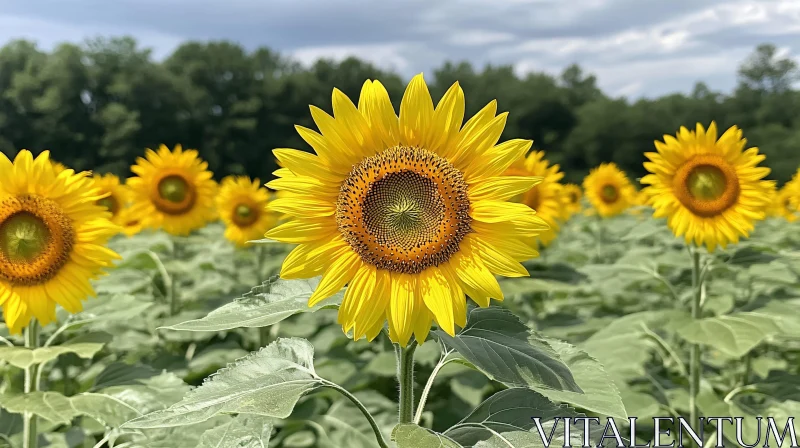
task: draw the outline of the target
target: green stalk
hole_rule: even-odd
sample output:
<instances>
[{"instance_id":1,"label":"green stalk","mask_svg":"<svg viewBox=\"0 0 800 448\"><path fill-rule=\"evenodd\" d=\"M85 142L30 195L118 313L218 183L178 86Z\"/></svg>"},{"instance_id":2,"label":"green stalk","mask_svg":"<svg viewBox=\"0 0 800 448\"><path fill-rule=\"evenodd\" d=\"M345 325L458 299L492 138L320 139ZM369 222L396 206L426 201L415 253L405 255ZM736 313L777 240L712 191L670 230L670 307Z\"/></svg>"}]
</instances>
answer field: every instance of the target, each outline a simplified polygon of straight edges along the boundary
<instances>
[{"instance_id":1,"label":"green stalk","mask_svg":"<svg viewBox=\"0 0 800 448\"><path fill-rule=\"evenodd\" d=\"M38 444L37 419L36 415L26 412L23 417L23 448L37 448ZM33 318L31 322L25 331L25 347L33 350L38 347L39 337L39 329L38 322ZM28 394L38 390L38 385L36 381L37 375L38 364L34 364L25 369L24 380L24 393Z\"/></svg>"},{"instance_id":2,"label":"green stalk","mask_svg":"<svg viewBox=\"0 0 800 448\"><path fill-rule=\"evenodd\" d=\"M701 373L700 346L697 344L691 344L690 349L690 364L689 368L690 378L689 404L690 410L690 421L692 426L698 425L698 420L697 397L699 393L699 389ZM691 250L693 261L692 281L694 294L691 309L692 320L700 319L701 315L701 306L703 293L700 264L700 253L696 247Z\"/></svg>"},{"instance_id":3,"label":"green stalk","mask_svg":"<svg viewBox=\"0 0 800 448\"><path fill-rule=\"evenodd\" d=\"M414 369L414 355L417 345L416 341L412 341L407 347L396 346L397 357L398 361L399 405L399 423L413 423L414 403L413 389L414 383L413 373Z\"/></svg>"}]
</instances>

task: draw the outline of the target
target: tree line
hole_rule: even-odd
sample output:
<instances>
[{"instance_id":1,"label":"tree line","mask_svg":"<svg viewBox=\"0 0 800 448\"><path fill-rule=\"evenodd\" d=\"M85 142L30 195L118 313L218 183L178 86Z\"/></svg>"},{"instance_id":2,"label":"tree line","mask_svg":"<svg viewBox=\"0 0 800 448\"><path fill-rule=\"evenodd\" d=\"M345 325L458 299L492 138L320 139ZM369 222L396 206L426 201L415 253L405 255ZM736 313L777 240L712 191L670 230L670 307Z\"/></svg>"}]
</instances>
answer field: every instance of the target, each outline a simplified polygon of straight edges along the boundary
<instances>
[{"instance_id":1,"label":"tree line","mask_svg":"<svg viewBox=\"0 0 800 448\"><path fill-rule=\"evenodd\" d=\"M364 79L381 79L398 109L406 81L355 57L338 62L321 59L308 68L266 47L250 51L232 42L186 42L161 62L155 61L149 49L139 47L133 38L124 37L92 40L80 45L63 44L47 53L28 40L12 41L0 49L0 151L9 156L24 148L37 152L49 148L53 158L75 168L129 175L129 167L146 147L154 148L161 143L199 149L216 175L246 174L266 181L277 167L270 150L279 147L309 148L294 131L294 123L313 128L308 107L311 103L330 111L332 87L337 87L356 101ZM772 44L759 45L738 69L738 86L728 95L697 82L691 94L673 94L654 99L629 100L609 97L597 87L595 76L586 73L577 65L568 66L558 77L536 72L518 76L510 66L488 66L478 70L467 62L445 64L426 76L435 102L456 79L465 90L467 114L471 115L496 97L500 109L510 113L503 138L529 138L566 172L566 180L578 183L591 167L613 160L635 178L643 175L644 152L654 150L652 141L676 132L679 126L715 120L722 129L739 124L751 144L760 147L773 171L771 178L785 183L800 164L800 93L792 88L799 74L796 62L782 56Z\"/></svg>"}]
</instances>

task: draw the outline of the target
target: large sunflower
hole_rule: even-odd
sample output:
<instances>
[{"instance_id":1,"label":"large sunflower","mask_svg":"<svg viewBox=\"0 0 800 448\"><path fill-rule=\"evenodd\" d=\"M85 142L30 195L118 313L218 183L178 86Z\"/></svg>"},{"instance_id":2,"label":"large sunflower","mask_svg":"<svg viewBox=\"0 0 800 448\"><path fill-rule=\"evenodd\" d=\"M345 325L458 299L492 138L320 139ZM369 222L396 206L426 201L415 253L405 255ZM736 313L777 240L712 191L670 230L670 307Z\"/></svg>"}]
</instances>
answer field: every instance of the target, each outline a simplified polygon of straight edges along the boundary
<instances>
[{"instance_id":1,"label":"large sunflower","mask_svg":"<svg viewBox=\"0 0 800 448\"><path fill-rule=\"evenodd\" d=\"M240 247L244 247L248 241L262 238L264 234L275 222L275 215L265 209L270 198L267 190L261 186L258 178L252 181L246 176L229 176L222 180L216 201L219 214L226 226L225 237Z\"/></svg>"},{"instance_id":2,"label":"large sunflower","mask_svg":"<svg viewBox=\"0 0 800 448\"><path fill-rule=\"evenodd\" d=\"M758 154L758 148L750 148L745 151L746 139L742 139L742 131L734 125L717 140L717 126L713 121L707 131L698 123L694 132L682 127L675 137L664 135L664 142L655 141L657 151L644 154L651 160L643 165L651 173L640 180L647 186L655 212L654 216L667 218L668 225L677 236L685 236L686 241L706 246L710 252L717 246L723 247L749 235L753 228L755 221L763 219L770 200L770 190L775 187L772 182L761 180L770 172L769 168L757 166L766 156Z\"/></svg>"},{"instance_id":3,"label":"large sunflower","mask_svg":"<svg viewBox=\"0 0 800 448\"><path fill-rule=\"evenodd\" d=\"M562 218L563 212L561 201L562 186L559 182L564 176L558 164L552 165L544 158L544 151L532 151L531 153L515 162L511 166L504 174L508 176L542 177L542 181L526 192L513 198L512 202L520 202L535 210L537 215L545 221L550 229L539 234L538 241L543 246L549 245L555 238L559 229L557 220Z\"/></svg>"},{"instance_id":4,"label":"large sunflower","mask_svg":"<svg viewBox=\"0 0 800 448\"><path fill-rule=\"evenodd\" d=\"M528 276L527 270L518 262L536 256L535 237L548 226L526 205L506 201L529 190L538 179L519 176L502 176L514 161L524 156L533 142L515 139L497 145L508 113L497 114L496 101L492 101L462 126L465 104L462 89L455 82L435 108L421 73L411 80L402 99L398 118L382 83L366 80L356 107L340 90L334 89L332 98L334 117L313 106L310 111L322 134L297 125L298 133L317 153L278 148L273 152L285 168L278 171L280 177L267 185L287 195L270 202L269 209L291 216L290 221L267 232L268 239L300 244L285 259L280 276L287 278L323 277L308 303L312 306L349 284L339 311L339 323L356 338L374 339L388 319L389 338L405 347L413 334L417 341L424 342L433 320L450 335L466 321L465 293L482 306L488 306L491 299L504 299L495 275Z\"/></svg>"},{"instance_id":5,"label":"large sunflower","mask_svg":"<svg viewBox=\"0 0 800 448\"><path fill-rule=\"evenodd\" d=\"M57 174L49 159L49 152L45 151L34 159L29 151L21 150L12 162L0 152L0 302L6 324L12 334L19 333L35 317L43 326L55 320L55 305L58 304L73 314L82 310L81 300L95 294L88 280L102 275L102 268L111 266L113 259L119 258L117 254L105 247L107 240L119 230L109 219L109 213L96 202L104 195L93 184L87 173L75 173L70 169L64 169Z\"/></svg>"},{"instance_id":6,"label":"large sunflower","mask_svg":"<svg viewBox=\"0 0 800 448\"><path fill-rule=\"evenodd\" d=\"M165 145L161 145L157 152L147 148L146 158L137 158L137 164L130 168L138 176L127 179L133 194L132 214L139 218L142 226L152 228L162 228L169 233L176 235L187 235L215 218L214 197L217 188L211 172L207 170L207 162L201 160L196 150L183 150L181 145L176 145L174 151L170 151Z\"/></svg>"},{"instance_id":7,"label":"large sunflower","mask_svg":"<svg viewBox=\"0 0 800 448\"><path fill-rule=\"evenodd\" d=\"M613 163L603 163L590 171L583 182L583 188L590 203L601 217L610 217L620 214L630 206L633 202L635 191L627 176Z\"/></svg>"},{"instance_id":8,"label":"large sunflower","mask_svg":"<svg viewBox=\"0 0 800 448\"><path fill-rule=\"evenodd\" d=\"M98 204L104 206L111 214L111 221L120 226L124 226L129 219L130 212L129 205L131 194L129 187L121 183L119 178L111 173L99 176L93 177L94 186L99 189L104 196L102 199L98 200Z\"/></svg>"},{"instance_id":9,"label":"large sunflower","mask_svg":"<svg viewBox=\"0 0 800 448\"><path fill-rule=\"evenodd\" d=\"M583 192L580 186L569 183L564 185L561 191L562 220L567 220L575 214L580 212L582 208L581 203Z\"/></svg>"}]
</instances>

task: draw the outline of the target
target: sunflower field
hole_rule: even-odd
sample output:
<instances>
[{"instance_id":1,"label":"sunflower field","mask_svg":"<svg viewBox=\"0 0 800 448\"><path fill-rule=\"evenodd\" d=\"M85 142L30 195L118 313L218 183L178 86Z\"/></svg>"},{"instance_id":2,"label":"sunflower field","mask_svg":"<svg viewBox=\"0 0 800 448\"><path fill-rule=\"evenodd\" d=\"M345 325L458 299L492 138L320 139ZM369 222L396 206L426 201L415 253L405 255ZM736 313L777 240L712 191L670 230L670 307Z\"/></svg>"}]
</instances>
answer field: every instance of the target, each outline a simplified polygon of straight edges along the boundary
<instances>
[{"instance_id":1,"label":"sunflower field","mask_svg":"<svg viewBox=\"0 0 800 448\"><path fill-rule=\"evenodd\" d=\"M614 163L600 163L578 184L566 183L564 171L528 139L502 139L508 114L493 100L472 115L465 112L465 89L456 81L437 99L420 73L407 84L398 109L380 79L367 79L356 98L333 88L330 112L311 105L314 127L294 126L310 150L274 148L277 170L258 179L241 175L216 178L200 151L176 145L144 150L125 178L74 169L55 161L55 153L19 150L14 157L0 156L0 446L37 447L525 448L551 446L651 446L654 418L684 417L688 428L674 424L665 444L683 430L701 434L700 446L738 446L770 438L758 417L771 417L784 431L784 446L796 446L797 425L791 418L800 414L800 173L779 187L761 151L747 142L746 130L709 123L687 124L642 150L646 175L636 179ZM596 422L592 433L579 419Z\"/></svg>"}]
</instances>

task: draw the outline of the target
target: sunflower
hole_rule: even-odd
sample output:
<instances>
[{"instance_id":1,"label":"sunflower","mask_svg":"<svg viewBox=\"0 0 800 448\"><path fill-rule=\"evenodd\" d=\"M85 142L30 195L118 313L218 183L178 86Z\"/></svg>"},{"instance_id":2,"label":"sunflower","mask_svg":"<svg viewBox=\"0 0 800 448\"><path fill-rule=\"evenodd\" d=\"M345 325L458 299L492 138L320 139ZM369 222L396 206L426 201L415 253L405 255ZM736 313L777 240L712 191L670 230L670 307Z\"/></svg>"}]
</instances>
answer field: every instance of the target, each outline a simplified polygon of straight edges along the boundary
<instances>
[{"instance_id":1,"label":"sunflower","mask_svg":"<svg viewBox=\"0 0 800 448\"><path fill-rule=\"evenodd\" d=\"M130 210L128 207L131 196L130 188L125 185L121 184L120 179L111 173L99 176L93 177L94 186L105 196L98 200L98 205L104 206L111 214L111 221L120 226L124 226L129 219Z\"/></svg>"},{"instance_id":2,"label":"sunflower","mask_svg":"<svg viewBox=\"0 0 800 448\"><path fill-rule=\"evenodd\" d=\"M796 222L800 216L800 168L796 175L780 189L774 189L772 196L772 202L768 212L772 216L785 218L788 222Z\"/></svg>"},{"instance_id":3,"label":"sunflower","mask_svg":"<svg viewBox=\"0 0 800 448\"><path fill-rule=\"evenodd\" d=\"M196 150L184 150L178 144L172 152L165 145L161 145L158 151L147 149L145 158L137 158L137 164L130 168L138 176L127 179L133 194L132 215L140 218L142 227L162 228L169 233L176 235L187 235L192 231L203 226L215 218L214 198L217 188L211 172L207 170L207 163L200 159Z\"/></svg>"},{"instance_id":4,"label":"sunflower","mask_svg":"<svg viewBox=\"0 0 800 448\"><path fill-rule=\"evenodd\" d=\"M267 187L287 192L268 206L271 210L291 216L289 221L265 233L267 238L299 245L283 261L282 278L306 278L323 275L308 304L313 306L349 284L339 311L339 323L356 338L375 339L387 319L390 339L405 347L412 336L423 343L434 320L448 335L466 324L466 293L481 306L504 297L494 274L513 277L529 275L519 261L537 256L535 236L549 227L528 206L507 201L529 190L539 180L528 176L502 176L512 163L525 155L533 143L528 140L512 140L496 145L505 126L507 113L497 114L496 101L492 101L462 126L465 103L463 92L458 83L452 85L435 108L423 77L420 73L411 80L401 101L398 119L385 88L379 81L365 81L356 107L339 89L332 90L333 117L312 105L311 114L321 133L297 125L299 134L317 154L291 149L273 150L283 167Z\"/></svg>"},{"instance_id":5,"label":"sunflower","mask_svg":"<svg viewBox=\"0 0 800 448\"><path fill-rule=\"evenodd\" d=\"M129 237L131 237L137 234L142 231L143 227L141 221L138 217L133 216L132 214L128 213L125 221L122 226L122 233Z\"/></svg>"},{"instance_id":6,"label":"sunflower","mask_svg":"<svg viewBox=\"0 0 800 448\"><path fill-rule=\"evenodd\" d=\"M711 252L717 246L724 248L728 243L737 243L740 237L747 237L754 227L754 222L765 218L765 213L770 201L770 191L774 186L773 182L761 180L770 172L769 168L756 166L766 157L758 154L758 148L751 148L743 151L747 140L742 138L742 131L735 126L731 127L717 140L717 125L713 121L707 131L698 123L694 132L682 127L675 137L664 135L664 142L655 141L657 151L644 154L651 160L643 165L651 173L640 180L647 185L656 217L666 217L669 226L677 236L685 236L685 241L704 246Z\"/></svg>"},{"instance_id":7,"label":"sunflower","mask_svg":"<svg viewBox=\"0 0 800 448\"><path fill-rule=\"evenodd\" d=\"M569 183L564 185L561 191L562 220L567 220L575 214L580 212L582 208L581 203L583 193L581 187L574 184Z\"/></svg>"},{"instance_id":8,"label":"sunflower","mask_svg":"<svg viewBox=\"0 0 800 448\"><path fill-rule=\"evenodd\" d=\"M620 214L632 204L635 192L627 176L612 162L603 164L591 170L589 175L583 180L583 188L590 203L601 217L610 217Z\"/></svg>"},{"instance_id":9,"label":"sunflower","mask_svg":"<svg viewBox=\"0 0 800 448\"><path fill-rule=\"evenodd\" d=\"M518 176L541 177L542 181L526 192L510 199L514 202L522 203L535 210L537 215L545 221L550 228L538 235L538 241L543 246L549 245L555 238L559 229L558 221L563 215L563 210L561 202L562 186L559 182L564 176L558 164L550 166L549 162L544 157L544 151L532 151L527 157L521 158L512 164L510 168L505 172L505 176Z\"/></svg>"},{"instance_id":10,"label":"sunflower","mask_svg":"<svg viewBox=\"0 0 800 448\"><path fill-rule=\"evenodd\" d=\"M220 217L226 226L225 237L240 247L245 247L248 241L262 238L264 234L275 222L275 215L266 210L266 206L269 200L269 192L261 186L258 178L251 181L247 176L230 176L223 179L216 201Z\"/></svg>"},{"instance_id":11,"label":"sunflower","mask_svg":"<svg viewBox=\"0 0 800 448\"><path fill-rule=\"evenodd\" d=\"M34 159L30 151L21 150L12 162L0 152L0 296L5 322L12 334L20 333L34 316L43 326L55 320L55 305L59 304L71 314L82 310L81 300L95 294L89 281L102 274L102 268L109 267L119 255L105 247L107 240L120 229L108 220L110 214L96 202L104 195L93 184L87 173L76 173L70 169L62 170L57 176L49 158L49 151L44 151Z\"/></svg>"}]
</instances>

